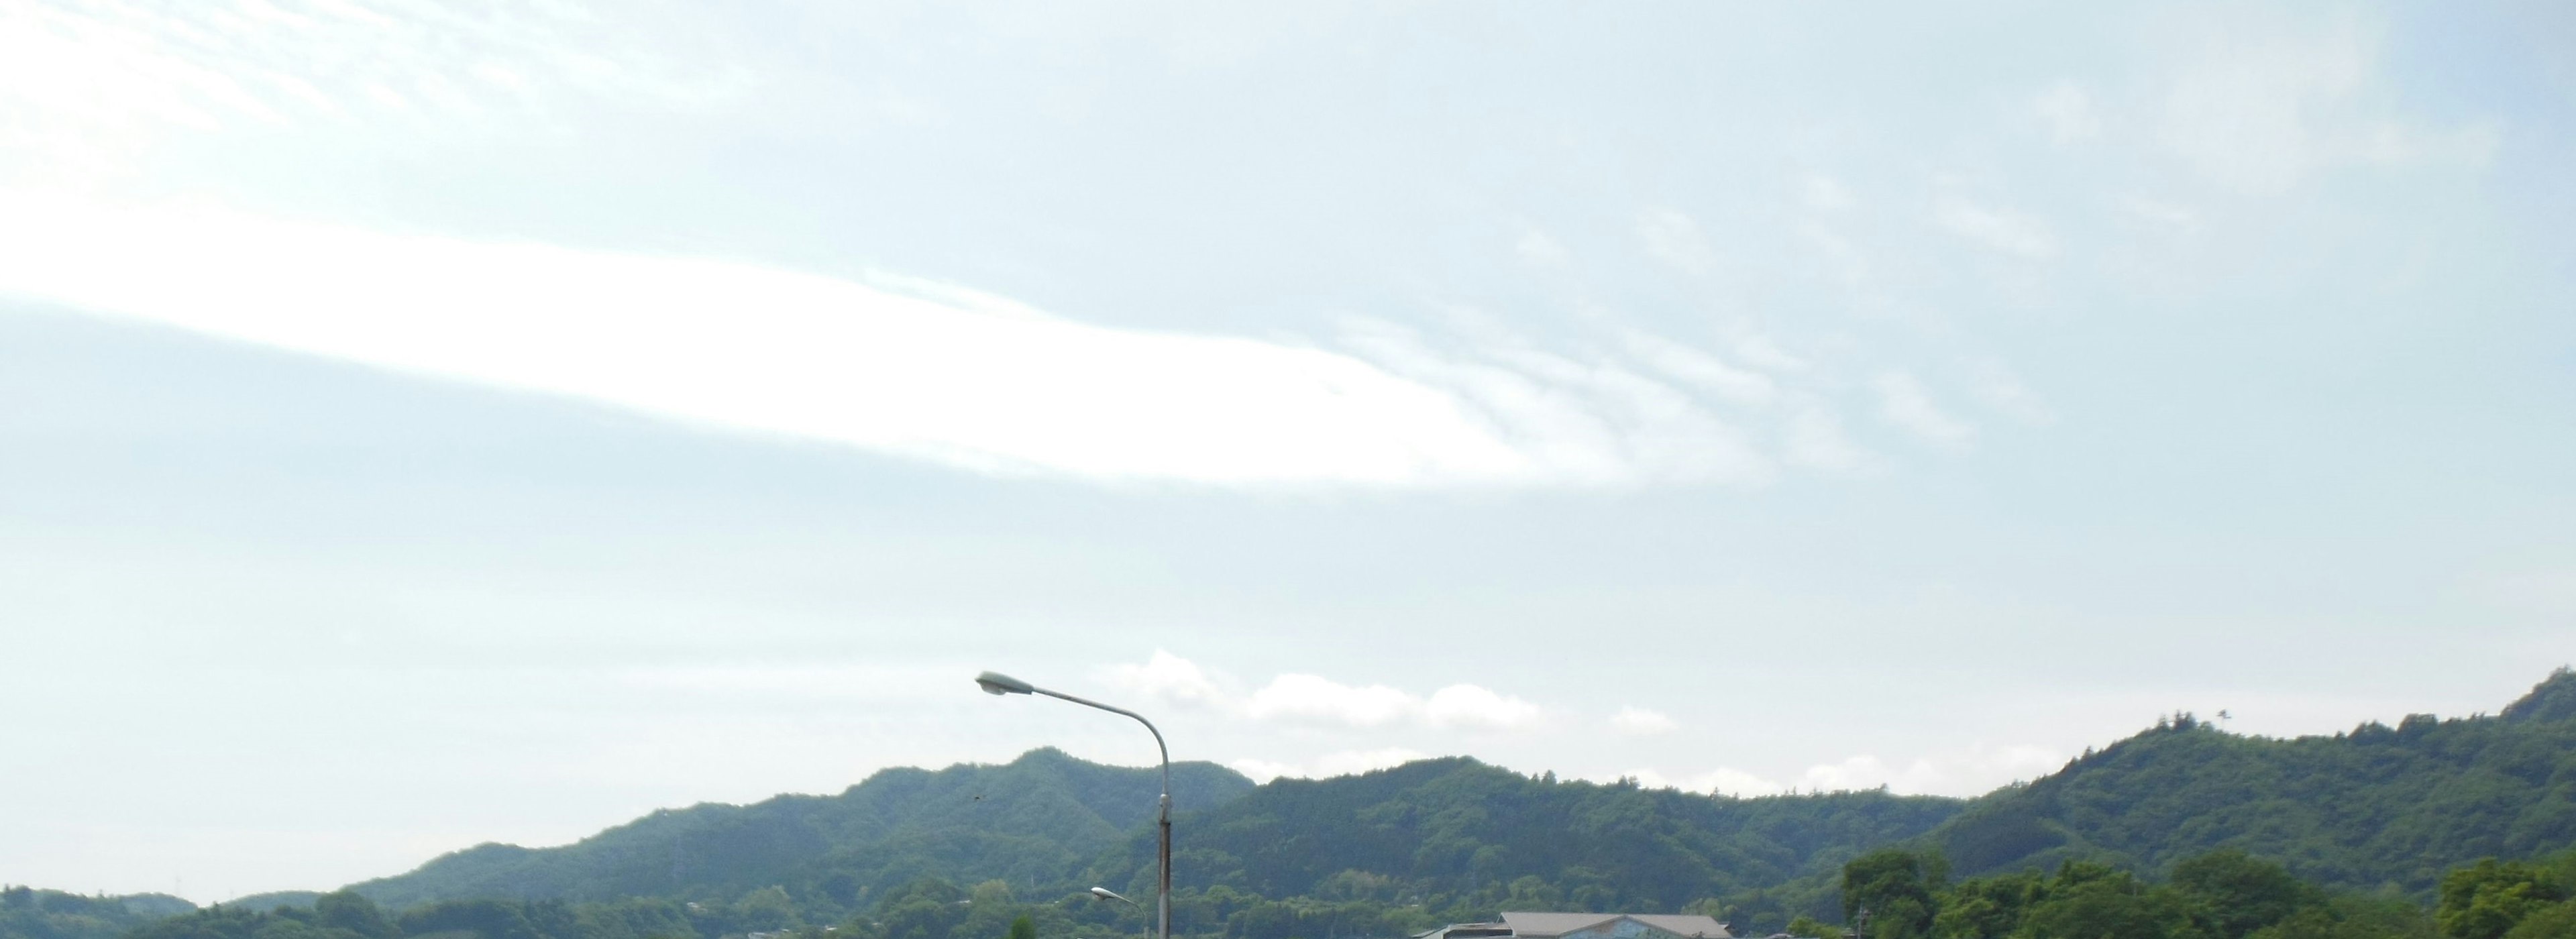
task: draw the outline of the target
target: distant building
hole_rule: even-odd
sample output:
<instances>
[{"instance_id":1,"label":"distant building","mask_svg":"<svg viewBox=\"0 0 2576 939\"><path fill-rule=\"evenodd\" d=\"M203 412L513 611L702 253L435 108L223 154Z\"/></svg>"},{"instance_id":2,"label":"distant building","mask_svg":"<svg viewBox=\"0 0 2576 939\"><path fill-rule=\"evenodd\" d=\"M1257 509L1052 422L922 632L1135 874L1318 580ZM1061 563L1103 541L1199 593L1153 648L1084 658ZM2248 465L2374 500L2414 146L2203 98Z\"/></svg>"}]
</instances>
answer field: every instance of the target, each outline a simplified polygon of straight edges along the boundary
<instances>
[{"instance_id":1,"label":"distant building","mask_svg":"<svg viewBox=\"0 0 2576 939\"><path fill-rule=\"evenodd\" d=\"M1458 923L1418 935L1413 939L1735 939L1727 926L1706 915L1674 914L1583 913L1545 912L1504 912L1500 923Z\"/></svg>"}]
</instances>

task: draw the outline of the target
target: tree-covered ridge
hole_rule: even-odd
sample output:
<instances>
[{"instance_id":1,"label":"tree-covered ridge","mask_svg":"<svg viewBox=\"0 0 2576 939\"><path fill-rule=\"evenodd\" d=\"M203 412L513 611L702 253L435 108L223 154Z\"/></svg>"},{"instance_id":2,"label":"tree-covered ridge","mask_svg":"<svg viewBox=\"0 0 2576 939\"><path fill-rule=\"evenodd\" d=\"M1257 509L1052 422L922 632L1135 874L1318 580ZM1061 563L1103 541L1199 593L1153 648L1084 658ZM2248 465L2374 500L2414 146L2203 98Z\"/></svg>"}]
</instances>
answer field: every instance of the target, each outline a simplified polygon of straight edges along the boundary
<instances>
[{"instance_id":1,"label":"tree-covered ridge","mask_svg":"<svg viewBox=\"0 0 2576 939\"><path fill-rule=\"evenodd\" d=\"M1869 848L1922 834L1960 809L1959 799L1896 796L1880 791L1738 799L1642 788L1632 782L1602 784L1526 776L1465 758L1448 758L1327 780L1280 779L1237 801L1192 816L1176 827L1175 876L1179 885L1264 895L1364 898L1486 911L1502 908L1666 909L1781 883L1802 872L1827 869ZM1152 839L1142 833L1089 874L1102 883L1143 887L1152 873Z\"/></svg>"},{"instance_id":2,"label":"tree-covered ridge","mask_svg":"<svg viewBox=\"0 0 2576 939\"><path fill-rule=\"evenodd\" d=\"M0 939L112 939L144 923L195 910L195 905L181 898L158 893L121 896L87 896L20 886L0 886Z\"/></svg>"},{"instance_id":3,"label":"tree-covered ridge","mask_svg":"<svg viewBox=\"0 0 2576 939\"><path fill-rule=\"evenodd\" d=\"M783 885L814 895L856 898L928 876L972 883L997 878L1021 884L1059 883L1152 818L1161 781L1155 769L1102 766L1042 748L1004 765L965 764L937 770L886 769L835 796L784 795L747 806L712 804L660 811L570 845L539 850L491 843L440 857L410 873L354 885L357 892L394 909L456 898L603 900L644 896L697 900L735 897L760 886ZM1211 763L1182 763L1172 766L1175 806L1200 809L1237 798L1254 788L1248 778Z\"/></svg>"},{"instance_id":4,"label":"tree-covered ridge","mask_svg":"<svg viewBox=\"0 0 2576 939\"><path fill-rule=\"evenodd\" d=\"M2230 735L2185 714L2084 757L2052 776L1984 796L1924 839L1964 873L2051 868L2070 859L2098 860L2143 871L2161 871L2185 857L2229 847L2282 862L2302 878L2338 887L2430 893L2445 870L2486 856L2529 857L2576 846L2576 718L2576 675L2561 669L2499 715L2444 720L2413 714L2393 728L2374 722L2337 735L2280 740Z\"/></svg>"}]
</instances>

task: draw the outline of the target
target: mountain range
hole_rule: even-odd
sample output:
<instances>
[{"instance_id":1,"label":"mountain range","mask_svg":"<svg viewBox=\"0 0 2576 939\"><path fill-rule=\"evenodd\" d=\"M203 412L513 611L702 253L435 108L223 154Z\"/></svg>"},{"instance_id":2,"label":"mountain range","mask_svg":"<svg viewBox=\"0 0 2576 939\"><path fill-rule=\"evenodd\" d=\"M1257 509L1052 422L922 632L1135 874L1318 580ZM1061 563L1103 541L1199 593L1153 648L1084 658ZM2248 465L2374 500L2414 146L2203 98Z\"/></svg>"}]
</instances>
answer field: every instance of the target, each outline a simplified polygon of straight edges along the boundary
<instances>
[{"instance_id":1,"label":"mountain range","mask_svg":"<svg viewBox=\"0 0 2576 939\"><path fill-rule=\"evenodd\" d=\"M1465 758L1430 759L1359 775L1258 784L1212 763L1175 764L1176 872L1182 928L1214 932L1263 903L1290 903L1307 916L1329 904L1369 904L1384 926L1512 908L1730 909L1765 920L1833 909L1846 861L1891 846L1938 858L1954 876L2054 867L2079 858L2160 876L2183 859L2227 848L2275 863L2321 887L2428 898L2445 872L2490 857L2525 858L2576 847L2576 674L2562 668L2498 714L2445 719L2420 714L2330 735L2277 739L2231 734L2185 713L2076 759L2049 776L1966 800L1868 791L1738 798L1526 775ZM919 894L921 883L984 884L1028 898L1074 894L1094 884L1151 893L1155 772L1097 765L1043 748L1007 764L885 770L835 796L787 795L744 806L711 804L661 811L559 848L483 844L349 889L394 911L471 898L597 902L639 897L720 905L772 890L800 922L825 923ZM100 930L33 929L29 915L46 901L20 889L0 905L0 939L92 939ZM251 898L251 906L311 903L310 893Z\"/></svg>"}]
</instances>

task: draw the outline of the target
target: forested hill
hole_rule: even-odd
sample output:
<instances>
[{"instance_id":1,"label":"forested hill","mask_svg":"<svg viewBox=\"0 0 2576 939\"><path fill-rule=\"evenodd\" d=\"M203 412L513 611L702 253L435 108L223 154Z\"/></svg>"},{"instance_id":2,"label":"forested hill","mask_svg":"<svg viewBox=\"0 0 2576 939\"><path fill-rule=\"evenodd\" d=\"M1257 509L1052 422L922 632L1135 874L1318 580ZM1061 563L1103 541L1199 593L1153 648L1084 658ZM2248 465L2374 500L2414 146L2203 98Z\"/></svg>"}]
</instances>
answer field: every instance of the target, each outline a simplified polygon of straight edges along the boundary
<instances>
[{"instance_id":1,"label":"forested hill","mask_svg":"<svg viewBox=\"0 0 2576 939\"><path fill-rule=\"evenodd\" d=\"M1523 775L1465 758L1445 758L1349 777L1320 780L1280 779L1245 798L1187 818L1176 834L1175 879L1184 886L1225 888L1273 897L1310 896L1481 908L1666 910L1781 884L1804 872L1830 873L1862 851L1921 835L1960 810L1961 800L1870 791L1738 799L1640 787L1628 782L1602 784ZM1090 875L1101 883L1136 885L1152 867L1151 840L1139 836Z\"/></svg>"},{"instance_id":2,"label":"forested hill","mask_svg":"<svg viewBox=\"0 0 2576 939\"><path fill-rule=\"evenodd\" d=\"M354 891L395 909L445 899L474 897L592 900L634 896L731 897L760 886L781 885L803 896L842 894L845 902L926 876L968 883L997 878L1025 884L1062 882L1153 818L1160 783L1156 770L1090 764L1050 748L1032 751L1006 765L956 765L936 771L907 768L883 770L836 796L784 795L747 806L704 804L685 809L663 810L564 847L536 849L492 843L438 857L413 872L354 885ZM1211 763L1173 764L1174 805L1182 810L1213 807L1235 799L1254 788L1242 775Z\"/></svg>"},{"instance_id":3,"label":"forested hill","mask_svg":"<svg viewBox=\"0 0 2576 939\"><path fill-rule=\"evenodd\" d=\"M2064 859L2084 856L2155 873L2186 857L2224 846L2282 862L2303 879L2363 890L2388 885L2419 895L2431 889L2443 870L2489 856L2528 857L2576 846L2576 675L2562 668L2498 715L2448 719L2416 714L2391 727L2372 721L2346 733L2284 740L2229 735L2185 714L2077 760L2062 771L2022 787L1990 793L1925 838L1963 875L2020 867L2053 867Z\"/></svg>"},{"instance_id":4,"label":"forested hill","mask_svg":"<svg viewBox=\"0 0 2576 939\"><path fill-rule=\"evenodd\" d=\"M55 890L0 884L0 939L93 939L117 935L149 922L194 911L198 908L187 900L165 894L151 893L120 896L86 896Z\"/></svg>"}]
</instances>

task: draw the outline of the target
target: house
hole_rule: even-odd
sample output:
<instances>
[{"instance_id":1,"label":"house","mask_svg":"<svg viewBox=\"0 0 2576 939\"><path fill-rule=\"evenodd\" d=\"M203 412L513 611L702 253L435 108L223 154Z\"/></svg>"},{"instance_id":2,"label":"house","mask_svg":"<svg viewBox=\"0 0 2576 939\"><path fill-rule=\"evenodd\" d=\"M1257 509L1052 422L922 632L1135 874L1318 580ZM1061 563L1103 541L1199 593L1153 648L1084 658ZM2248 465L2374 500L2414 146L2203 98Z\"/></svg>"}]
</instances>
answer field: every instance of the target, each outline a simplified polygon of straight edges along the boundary
<instances>
[{"instance_id":1,"label":"house","mask_svg":"<svg viewBox=\"0 0 2576 939\"><path fill-rule=\"evenodd\" d=\"M1506 912L1499 923L1469 923L1455 924L1418 935L1412 939L1735 939L1727 926L1706 915L1666 914Z\"/></svg>"}]
</instances>

